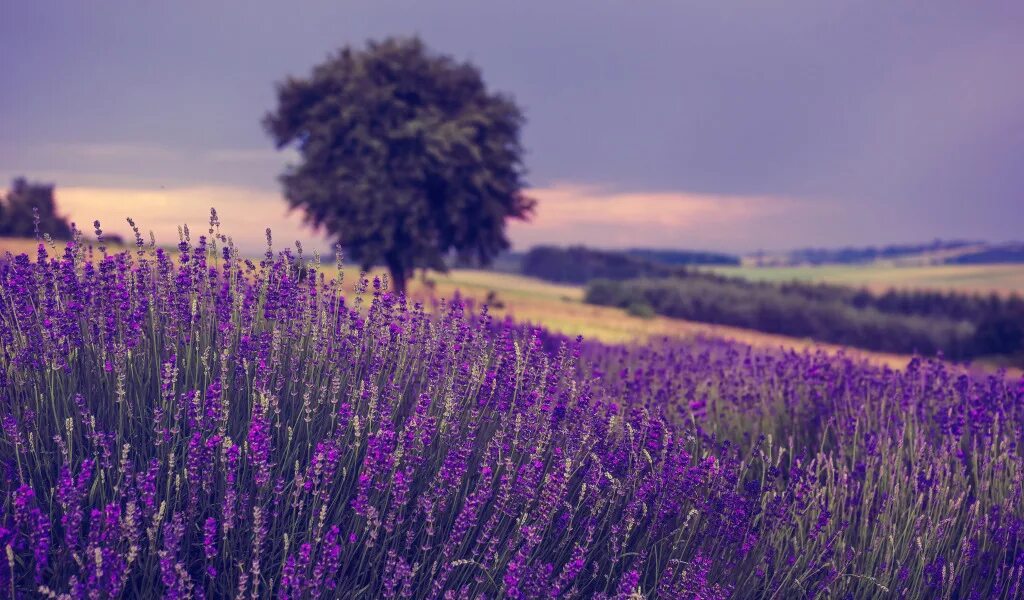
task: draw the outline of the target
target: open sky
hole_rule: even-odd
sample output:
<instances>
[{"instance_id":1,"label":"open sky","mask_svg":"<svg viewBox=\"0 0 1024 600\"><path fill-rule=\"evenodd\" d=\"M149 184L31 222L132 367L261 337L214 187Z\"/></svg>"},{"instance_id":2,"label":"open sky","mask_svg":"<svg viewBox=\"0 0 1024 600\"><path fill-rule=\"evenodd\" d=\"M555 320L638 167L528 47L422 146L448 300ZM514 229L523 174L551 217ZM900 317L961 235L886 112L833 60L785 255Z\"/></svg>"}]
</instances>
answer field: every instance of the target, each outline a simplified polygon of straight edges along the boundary
<instances>
[{"instance_id":1,"label":"open sky","mask_svg":"<svg viewBox=\"0 0 1024 600\"><path fill-rule=\"evenodd\" d=\"M259 122L274 102L273 83L291 74L300 76L338 47L388 35L419 34L431 48L479 64L490 87L513 94L529 118L524 134L531 192L541 202L533 223L512 226L512 240L520 249L540 242L720 249L738 251L919 241L939 237L1002 240L1024 237L1024 2L794 0L789 2L539 0L325 1L99 0L94 2L45 0L0 3L0 178L22 175L58 184L58 202L81 224L97 217L115 232L128 214L172 243L178 222L202 223L210 205L216 205L229 230L245 245L258 247L269 224L279 239L313 239L298 226L298 215L286 216L276 177L293 156L275 151Z\"/></svg>"}]
</instances>

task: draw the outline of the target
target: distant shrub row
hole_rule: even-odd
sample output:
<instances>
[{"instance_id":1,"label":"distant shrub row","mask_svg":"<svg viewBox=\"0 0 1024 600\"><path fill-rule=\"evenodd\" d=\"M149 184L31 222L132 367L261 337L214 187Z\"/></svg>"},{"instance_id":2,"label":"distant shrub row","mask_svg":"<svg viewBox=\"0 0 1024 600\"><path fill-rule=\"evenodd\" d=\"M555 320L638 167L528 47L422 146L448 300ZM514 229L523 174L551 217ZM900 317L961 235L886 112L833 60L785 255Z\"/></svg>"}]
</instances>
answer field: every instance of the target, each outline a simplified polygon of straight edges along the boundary
<instances>
[{"instance_id":1,"label":"distant shrub row","mask_svg":"<svg viewBox=\"0 0 1024 600\"><path fill-rule=\"evenodd\" d=\"M1011 242L1009 243L988 247L977 252L967 253L949 258L944 262L947 264L988 264L1011 263L1024 263L1024 243L1018 242Z\"/></svg>"},{"instance_id":2,"label":"distant shrub row","mask_svg":"<svg viewBox=\"0 0 1024 600\"><path fill-rule=\"evenodd\" d=\"M942 251L959 249L980 244L976 241L960 240L936 240L930 243L890 245L881 247L810 248L797 249L786 253L781 263L794 265L803 264L821 265L826 264L859 264L868 263L878 260L889 260Z\"/></svg>"},{"instance_id":3,"label":"distant shrub row","mask_svg":"<svg viewBox=\"0 0 1024 600\"><path fill-rule=\"evenodd\" d=\"M576 245L565 248L550 246L536 246L523 256L520 267L522 274L555 282L583 284L593 279L602 278L617 280L639 277L665 277L685 275L685 265L736 265L740 262L738 257L717 253L644 249L634 249L623 251L598 250Z\"/></svg>"},{"instance_id":4,"label":"distant shrub row","mask_svg":"<svg viewBox=\"0 0 1024 600\"><path fill-rule=\"evenodd\" d=\"M992 355L1015 355L1024 353L1024 300L1016 296L1009 298L928 292L892 292L875 296L866 291L835 286L800 283L778 284L754 282L702 273L692 273L681 277L620 280L601 279L590 282L586 294L588 303L626 308L638 315L645 305L657 314L690 320L741 327L771 333L803 337L878 351L931 355L940 352L950 358L961 359Z\"/></svg>"},{"instance_id":5,"label":"distant shrub row","mask_svg":"<svg viewBox=\"0 0 1024 600\"><path fill-rule=\"evenodd\" d=\"M742 263L740 257L728 254L702 251L632 248L625 251L627 254L667 265L706 265L729 266L738 266Z\"/></svg>"}]
</instances>

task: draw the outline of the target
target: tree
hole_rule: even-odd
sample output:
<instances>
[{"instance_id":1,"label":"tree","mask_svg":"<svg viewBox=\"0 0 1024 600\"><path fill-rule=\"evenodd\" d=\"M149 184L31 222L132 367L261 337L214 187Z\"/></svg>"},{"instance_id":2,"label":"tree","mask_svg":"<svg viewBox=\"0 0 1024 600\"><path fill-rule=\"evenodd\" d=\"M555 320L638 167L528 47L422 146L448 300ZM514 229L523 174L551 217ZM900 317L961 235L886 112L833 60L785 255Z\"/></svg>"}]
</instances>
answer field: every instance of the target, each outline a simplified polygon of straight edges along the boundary
<instances>
[{"instance_id":1,"label":"tree","mask_svg":"<svg viewBox=\"0 0 1024 600\"><path fill-rule=\"evenodd\" d=\"M476 66L428 50L419 38L392 38L379 42L370 41L363 50L346 47L315 67L308 78L290 78L277 85L277 106L262 122L279 149L292 145L299 151L300 163L289 166L280 178L291 209L303 209L305 222L332 235L364 269L379 263L389 268L395 289L404 293L409 275L418 267L446 271L445 257L450 254L485 264L510 246L504 230L507 218L527 219L536 203L522 194L524 172L519 134L525 118L510 97L488 91Z\"/></svg>"},{"instance_id":2,"label":"tree","mask_svg":"<svg viewBox=\"0 0 1024 600\"><path fill-rule=\"evenodd\" d=\"M36 230L36 219L38 214L39 226L39 233L48 234L57 239L69 239L71 235L71 228L65 217L57 214L54 193L54 185L28 182L23 178L15 178L6 196L0 203L0 236L25 237L35 236Z\"/></svg>"}]
</instances>

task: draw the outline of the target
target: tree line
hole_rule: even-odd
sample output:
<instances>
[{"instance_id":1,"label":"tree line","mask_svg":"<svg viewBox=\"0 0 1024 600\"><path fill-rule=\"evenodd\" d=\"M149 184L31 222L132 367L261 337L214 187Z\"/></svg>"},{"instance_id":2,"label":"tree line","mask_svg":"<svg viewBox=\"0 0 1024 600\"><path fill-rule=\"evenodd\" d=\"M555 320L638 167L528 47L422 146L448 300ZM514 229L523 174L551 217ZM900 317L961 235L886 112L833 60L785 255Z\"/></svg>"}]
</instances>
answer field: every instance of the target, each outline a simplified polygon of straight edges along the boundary
<instances>
[{"instance_id":1,"label":"tree line","mask_svg":"<svg viewBox=\"0 0 1024 600\"><path fill-rule=\"evenodd\" d=\"M71 235L71 226L66 218L58 214L54 194L54 185L30 182L23 178L15 178L5 196L0 199L0 237L34 237L37 232L41 235L48 234L55 239L69 239Z\"/></svg>"},{"instance_id":2,"label":"tree line","mask_svg":"<svg viewBox=\"0 0 1024 600\"><path fill-rule=\"evenodd\" d=\"M960 249L981 244L981 242L968 240L935 240L929 243L909 244L896 244L879 247L803 248L786 252L782 264L794 265L807 264L815 265L832 264L860 264L883 260L895 259L935 252Z\"/></svg>"},{"instance_id":3,"label":"tree line","mask_svg":"<svg viewBox=\"0 0 1024 600\"><path fill-rule=\"evenodd\" d=\"M628 279L600 279L589 282L585 297L588 303L626 308L638 313L650 312L677 318L739 327L880 351L929 355L941 354L951 359L967 359L985 356L1024 357L1024 299L1018 296L972 295L947 292L891 291L878 295L862 290L824 284L755 282L700 272L690 272L682 276Z\"/></svg>"},{"instance_id":4,"label":"tree line","mask_svg":"<svg viewBox=\"0 0 1024 600\"><path fill-rule=\"evenodd\" d=\"M668 265L704 265L727 266L738 266L742 263L739 256L724 253L703 251L663 249L631 248L624 251L628 254Z\"/></svg>"},{"instance_id":5,"label":"tree line","mask_svg":"<svg viewBox=\"0 0 1024 600\"><path fill-rule=\"evenodd\" d=\"M686 275L688 265L722 265L739 264L739 258L728 255L704 252L634 249L623 251L599 250L576 245L568 247L537 246L528 251L522 258L520 265L521 274L561 283L584 284L594 279L603 278L617 280L639 277L666 277Z\"/></svg>"},{"instance_id":6,"label":"tree line","mask_svg":"<svg viewBox=\"0 0 1024 600\"><path fill-rule=\"evenodd\" d=\"M966 253L946 259L944 264L987 264L1010 263L1024 263L1024 242L1009 242L1004 244L992 245L972 253Z\"/></svg>"},{"instance_id":7,"label":"tree line","mask_svg":"<svg viewBox=\"0 0 1024 600\"><path fill-rule=\"evenodd\" d=\"M562 283L588 284L586 299L589 303L621 307L641 316L657 314L696 321L734 326L880 351L932 355L940 352L949 358L964 359L985 356L1024 357L1024 298L924 290L891 290L878 294L863 288L808 282L758 282L698 270L686 265L669 265L629 251L597 250L580 246L564 248L540 245L527 253L521 263L522 274Z\"/></svg>"}]
</instances>

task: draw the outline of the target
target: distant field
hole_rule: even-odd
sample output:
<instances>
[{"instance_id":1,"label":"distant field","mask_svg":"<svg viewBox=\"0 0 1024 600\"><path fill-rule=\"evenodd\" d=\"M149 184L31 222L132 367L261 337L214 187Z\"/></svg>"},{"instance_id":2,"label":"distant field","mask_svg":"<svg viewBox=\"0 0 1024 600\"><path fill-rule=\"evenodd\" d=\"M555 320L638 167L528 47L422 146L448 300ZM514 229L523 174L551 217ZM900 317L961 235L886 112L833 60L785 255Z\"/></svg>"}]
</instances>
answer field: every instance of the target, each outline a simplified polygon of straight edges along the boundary
<instances>
[{"instance_id":1,"label":"distant field","mask_svg":"<svg viewBox=\"0 0 1024 600\"><path fill-rule=\"evenodd\" d=\"M0 237L0 256L8 252L16 255L24 253L29 255L34 258L37 252L38 242L30 238L20 238ZM53 243L59 256L63 253L67 241L63 240L55 240ZM108 248L108 252L117 252L126 248L126 246L109 242L105 244ZM177 251L176 247L172 246L161 246L170 251ZM96 246L95 240L86 240L86 243ZM134 251L135 249L134 243L130 247Z\"/></svg>"},{"instance_id":2,"label":"distant field","mask_svg":"<svg viewBox=\"0 0 1024 600\"><path fill-rule=\"evenodd\" d=\"M709 270L725 275L735 276L753 280L782 282L794 280L807 281L816 281L855 286L865 286L874 291L883 291L889 288L954 290L964 292L988 292L1024 294L1024 265L1018 264L912 266L872 265L839 265L795 267L710 267Z\"/></svg>"},{"instance_id":3,"label":"distant field","mask_svg":"<svg viewBox=\"0 0 1024 600\"><path fill-rule=\"evenodd\" d=\"M819 348L831 352L842 351L849 355L862 357L873 362L899 368L905 366L910 357L900 355L870 352L732 327L706 324L662 317L646 319L630 315L622 309L583 304L583 287L547 283L535 279L514 275L472 270L456 270L447 275L431 275L435 283L434 293L440 297L450 297L456 288L466 297L482 301L492 289L505 307L490 311L499 316L511 315L518 320L540 324L554 331L609 342L642 341L663 336L686 338L701 336L729 338L760 347L780 347L798 350ZM425 297L426 291L418 278L410 290L413 296Z\"/></svg>"},{"instance_id":4,"label":"distant field","mask_svg":"<svg viewBox=\"0 0 1024 600\"><path fill-rule=\"evenodd\" d=\"M586 338L613 343L639 342L661 337L691 338L698 337L716 337L736 340L756 347L789 349L798 351L819 349L859 357L873 363L898 368L905 367L911 356L863 350L810 340L766 333L741 328L688 321L659 316L647 319L631 315L619 308L583 304L584 287L550 283L518 275L472 270L455 270L447 275L431 274L430 278L434 283L433 296L449 299L456 289L464 296L482 302L492 290L505 307L491 310L497 316L512 315L516 320L544 325L548 329L568 335L582 335ZM419 277L410 289L412 297L428 298L428 293ZM1009 373L1015 377L1023 374L1020 368L1010 368ZM982 370L994 370L994 365L981 365Z\"/></svg>"},{"instance_id":5,"label":"distant field","mask_svg":"<svg viewBox=\"0 0 1024 600\"><path fill-rule=\"evenodd\" d=\"M572 336L581 335L587 338L612 343L638 342L660 337L692 338L700 336L728 338L759 347L784 348L797 350L818 349L861 357L872 362L898 368L905 366L910 357L900 355L871 352L778 335L768 334L739 328L686 321L658 316L647 319L634 316L619 308L583 304L584 287L556 284L518 275L490 271L457 269L447 274L430 273L427 285L420 276L410 281L410 297L426 302L431 298L451 298L457 290L465 297L481 303L493 292L497 303L504 304L501 308L491 307L491 313L500 317L510 315L520 321L542 325L553 331ZM35 240L0 238L0 255L6 252L35 254ZM777 273L783 271L799 275L811 269L759 269L733 268L716 270L733 272L738 275L745 271ZM352 289L358 280L359 268L345 267L346 288ZM938 269L970 270L977 271L985 267L938 267ZM1024 269L1018 269L1017 276L1021 278L1021 289L1024 289ZM842 268L830 267L819 271L842 271ZM793 275L782 275L780 279L793 279ZM384 271L376 271L370 275L380 275ZM898 271L914 271L919 269L902 269Z\"/></svg>"},{"instance_id":6,"label":"distant field","mask_svg":"<svg viewBox=\"0 0 1024 600\"><path fill-rule=\"evenodd\" d=\"M37 243L34 239L20 238L0 238L0 255L9 252L13 254L19 254L23 253L31 255L35 254L37 247ZM56 242L57 247L62 249L65 242Z\"/></svg>"}]
</instances>

